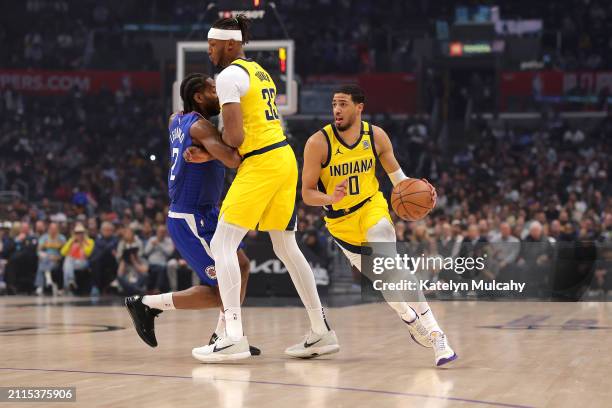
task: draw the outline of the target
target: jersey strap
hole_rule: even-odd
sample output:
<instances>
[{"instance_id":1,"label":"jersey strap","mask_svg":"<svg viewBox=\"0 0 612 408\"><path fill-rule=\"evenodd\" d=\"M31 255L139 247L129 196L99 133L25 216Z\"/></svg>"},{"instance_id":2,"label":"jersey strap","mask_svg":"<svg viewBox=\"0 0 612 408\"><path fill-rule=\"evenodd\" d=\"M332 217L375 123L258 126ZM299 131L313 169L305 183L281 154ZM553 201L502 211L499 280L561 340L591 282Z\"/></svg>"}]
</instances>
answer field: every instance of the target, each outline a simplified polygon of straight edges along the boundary
<instances>
[{"instance_id":1,"label":"jersey strap","mask_svg":"<svg viewBox=\"0 0 612 408\"><path fill-rule=\"evenodd\" d=\"M349 208L336 210L330 209L325 206L325 213L326 217L330 219L339 218L350 214L360 209L364 205L371 200L372 196L367 198L355 205Z\"/></svg>"},{"instance_id":2,"label":"jersey strap","mask_svg":"<svg viewBox=\"0 0 612 408\"><path fill-rule=\"evenodd\" d=\"M243 160L249 157L256 155L262 154L275 149L288 145L287 139L279 142L269 145L260 149L257 149L247 153L243 156Z\"/></svg>"}]
</instances>

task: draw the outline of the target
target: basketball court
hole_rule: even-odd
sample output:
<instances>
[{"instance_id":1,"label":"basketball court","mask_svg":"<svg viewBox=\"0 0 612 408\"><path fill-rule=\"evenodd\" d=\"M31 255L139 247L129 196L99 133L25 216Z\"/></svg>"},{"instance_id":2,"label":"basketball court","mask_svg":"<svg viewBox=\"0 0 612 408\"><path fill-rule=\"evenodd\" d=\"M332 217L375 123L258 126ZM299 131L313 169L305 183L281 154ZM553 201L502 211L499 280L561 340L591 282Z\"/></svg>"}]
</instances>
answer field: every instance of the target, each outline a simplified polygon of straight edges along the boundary
<instances>
[{"instance_id":1,"label":"basketball court","mask_svg":"<svg viewBox=\"0 0 612 408\"><path fill-rule=\"evenodd\" d=\"M184 2L128 2L112 10L100 2L11 2L1 31L10 46L0 54L0 122L4 127L0 176L0 407L166 407L170 408L479 407L612 407L611 370L612 294L612 202L610 198L609 149L612 64L604 51L606 8L594 0L574 17L571 5L506 4L438 5L434 2L277 2L233 0ZM358 236L373 242L357 216L347 234L355 241L324 233L323 209L314 213L283 200L299 216L296 227L307 267L286 269L277 250L281 241L287 261L297 259L285 246L294 236L270 243L267 235L246 235L246 253L251 261L248 293L242 311L244 334L263 354L238 361L204 364L192 357L192 349L207 344L219 320L222 345L206 352L230 355L240 318L236 283L225 293L229 330L217 310L167 310L154 321L158 348L148 347L137 334L123 302L128 293L146 293L147 314L164 304L157 294L201 283L185 265L183 249L144 262L159 267L138 271L132 238L140 233L143 246L157 236L156 227L166 225L168 210L183 217L199 252L213 245L198 234L193 212L213 209L221 200L199 198L188 213L176 212L172 184L168 201L166 177L183 158L183 137L192 144L191 123L167 128L168 115L180 111L199 121L211 112L195 95L210 92L209 81L230 65L239 65L248 75L240 119L250 138L268 128L285 138L240 152L243 160L291 144L304 175L304 147L311 134L331 122L319 173L345 177L354 203L313 199L337 219L365 209L381 188L398 219L382 238L377 251L360 251ZM416 345L400 317L410 313L371 301L387 289L361 287L341 247L343 241L357 259L364 253L363 276L392 284L406 269L436 283L529 282L527 289L444 288L429 298L432 312L415 310L410 328L436 317L454 350L437 360L454 362L435 368L433 351ZM323 302L310 308L322 329L326 318L339 338L340 352L308 360L289 358L284 351L290 345L312 347L331 333L317 333L318 341L304 339L311 326L298 294L318 292ZM387 130L400 167L379 178L369 195L366 175L376 182L376 163L384 167L371 125ZM74 389L75 401L28 400L8 399L10 387L45 390L53 387ZM72 243L55 239L38 248L53 220ZM110 285L128 267L141 288ZM229 252L216 256L221 284L229 274L230 238ZM339 126L362 109L368 126ZM382 269L400 248L413 260ZM466 259L482 260L494 254L487 268L466 268ZM64 262L65 257L80 261L82 283ZM427 259L454 261L449 268L414 264ZM436 325L425 326L428 340L444 339ZM244 197L259 203L270 198L245 189ZM56 296L60 279L67 293L81 293L87 297ZM168 132L180 131L180 146L167 143ZM213 279L212 263L192 269ZM109 237L99 234L106 221L118 228ZM244 52L221 64L231 49L240 49L244 39ZM209 194L214 189L195 183L180 184ZM335 94L345 95L348 107L335 107ZM223 113L213 124L229 135ZM318 191L331 195L342 179ZM210 171L220 187L230 180ZM531 301L527 299L572 299L576 302ZM273 171L256 168L263 182ZM235 41L221 53L217 41ZM413 186L400 187L406 170ZM97 242L86 250L85 232ZM298 277L316 278L310 287ZM347 149L332 150L333 139ZM293 220L279 228L293 230ZM101 255L89 260L97 245ZM425 178L439 190L436 197Z\"/></svg>"},{"instance_id":2,"label":"basketball court","mask_svg":"<svg viewBox=\"0 0 612 408\"><path fill-rule=\"evenodd\" d=\"M244 307L245 330L251 344L261 347L263 355L238 362L221 364L202 364L191 357L191 349L206 342L216 323L217 311L168 311L157 319L158 349L149 348L136 335L128 314L121 305L76 298L38 299L30 297L0 298L0 335L2 339L2 363L0 369L3 386L35 385L76 387L76 403L54 403L53 406L111 407L126 406L193 407L199 406L222 407L275 406L324 407L328 406L431 407L464 406L537 407L611 406L607 376L612 359L607 351L612 324L610 303L462 302L432 302L432 306L460 358L450 368L434 368L432 351L416 346L394 313L385 304L364 304L329 308L329 320L337 332L341 345L339 354L312 360L291 360L283 354L284 348L300 339L308 331L306 315L301 307Z\"/></svg>"}]
</instances>

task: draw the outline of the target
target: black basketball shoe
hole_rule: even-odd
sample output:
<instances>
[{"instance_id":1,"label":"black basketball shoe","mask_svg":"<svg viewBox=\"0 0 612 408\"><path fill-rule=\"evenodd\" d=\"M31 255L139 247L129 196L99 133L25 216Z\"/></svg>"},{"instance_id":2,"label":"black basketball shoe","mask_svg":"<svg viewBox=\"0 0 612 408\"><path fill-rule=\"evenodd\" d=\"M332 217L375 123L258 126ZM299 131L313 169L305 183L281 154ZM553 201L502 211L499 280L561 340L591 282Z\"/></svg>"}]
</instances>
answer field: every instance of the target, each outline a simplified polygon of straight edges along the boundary
<instances>
[{"instance_id":1,"label":"black basketball shoe","mask_svg":"<svg viewBox=\"0 0 612 408\"><path fill-rule=\"evenodd\" d=\"M152 347L156 347L158 344L155 336L154 323L155 316L156 317L163 312L161 310L152 308L142 303L142 296L137 295L135 296L125 298L125 304L132 319L135 328L140 338L147 344Z\"/></svg>"},{"instance_id":2,"label":"black basketball shoe","mask_svg":"<svg viewBox=\"0 0 612 408\"><path fill-rule=\"evenodd\" d=\"M249 350L252 356L257 356L261 354L261 350L258 348L250 345L249 348ZM208 344L210 345L215 343L218 338L218 336L217 334L213 332Z\"/></svg>"}]
</instances>

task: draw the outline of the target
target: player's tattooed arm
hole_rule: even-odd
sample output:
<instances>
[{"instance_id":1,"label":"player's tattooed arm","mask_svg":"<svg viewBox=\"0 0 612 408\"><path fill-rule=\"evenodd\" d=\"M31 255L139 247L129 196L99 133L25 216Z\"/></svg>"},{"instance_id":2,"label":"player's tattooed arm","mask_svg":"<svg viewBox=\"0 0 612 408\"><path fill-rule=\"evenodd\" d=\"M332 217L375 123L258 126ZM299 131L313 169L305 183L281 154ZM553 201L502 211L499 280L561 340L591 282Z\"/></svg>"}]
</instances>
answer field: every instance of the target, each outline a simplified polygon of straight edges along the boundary
<instances>
[{"instance_id":1,"label":"player's tattooed arm","mask_svg":"<svg viewBox=\"0 0 612 408\"><path fill-rule=\"evenodd\" d=\"M344 180L335 187L334 191L327 194L318 190L318 182L323 164L326 162L328 154L328 147L323 134L319 131L310 137L306 143L304 151L304 161L302 175L302 196L303 200L307 205L316 206L322 206L334 204L346 196L346 191L348 180Z\"/></svg>"},{"instance_id":2,"label":"player's tattooed arm","mask_svg":"<svg viewBox=\"0 0 612 408\"><path fill-rule=\"evenodd\" d=\"M244 142L244 133L242 113L240 103L227 103L223 105L222 116L224 127L222 138L223 142L232 147L238 148Z\"/></svg>"},{"instance_id":3,"label":"player's tattooed arm","mask_svg":"<svg viewBox=\"0 0 612 408\"><path fill-rule=\"evenodd\" d=\"M205 150L216 159L220 160L226 167L237 168L240 164L242 160L236 149L233 148L227 145L222 141L218 131L213 124L206 120L199 120L191 126L190 133L194 140L204 147Z\"/></svg>"}]
</instances>

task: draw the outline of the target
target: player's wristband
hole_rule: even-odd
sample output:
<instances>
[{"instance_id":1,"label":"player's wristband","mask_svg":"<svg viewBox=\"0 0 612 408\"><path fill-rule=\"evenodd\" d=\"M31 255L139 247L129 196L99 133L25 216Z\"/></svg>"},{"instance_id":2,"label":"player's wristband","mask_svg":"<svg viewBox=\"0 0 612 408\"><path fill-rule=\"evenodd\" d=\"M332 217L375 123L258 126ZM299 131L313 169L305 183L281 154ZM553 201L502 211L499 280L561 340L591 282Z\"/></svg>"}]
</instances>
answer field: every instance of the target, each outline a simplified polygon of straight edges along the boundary
<instances>
[{"instance_id":1,"label":"player's wristband","mask_svg":"<svg viewBox=\"0 0 612 408\"><path fill-rule=\"evenodd\" d=\"M388 173L388 175L394 187L403 180L408 179L408 177L406 176L401 168L398 169L398 170L392 173Z\"/></svg>"}]
</instances>

